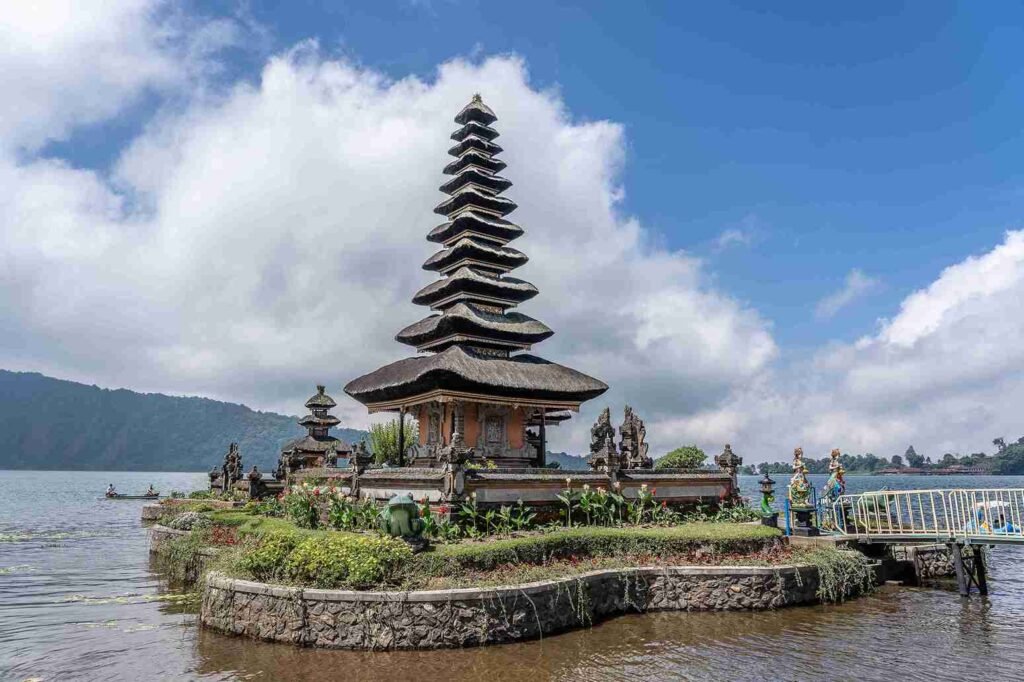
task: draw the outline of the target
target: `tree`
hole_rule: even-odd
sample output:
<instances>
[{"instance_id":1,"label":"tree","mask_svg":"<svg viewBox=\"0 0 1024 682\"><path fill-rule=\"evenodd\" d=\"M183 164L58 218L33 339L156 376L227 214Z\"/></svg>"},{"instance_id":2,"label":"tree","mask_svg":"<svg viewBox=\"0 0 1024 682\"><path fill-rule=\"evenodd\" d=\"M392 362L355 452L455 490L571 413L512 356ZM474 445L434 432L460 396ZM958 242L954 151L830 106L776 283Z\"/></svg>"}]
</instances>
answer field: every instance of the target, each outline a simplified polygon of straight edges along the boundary
<instances>
[{"instance_id":1,"label":"tree","mask_svg":"<svg viewBox=\"0 0 1024 682\"><path fill-rule=\"evenodd\" d=\"M920 467L924 464L924 458L917 453L912 445L910 445L905 452L904 457L908 465L915 468Z\"/></svg>"},{"instance_id":2,"label":"tree","mask_svg":"<svg viewBox=\"0 0 1024 682\"><path fill-rule=\"evenodd\" d=\"M369 430L369 445L374 457L375 462L380 464L385 463L395 465L399 464L399 420L392 420L387 422L372 424ZM404 429L405 433L404 442L406 449L418 440L418 424L411 420L406 420Z\"/></svg>"},{"instance_id":3,"label":"tree","mask_svg":"<svg viewBox=\"0 0 1024 682\"><path fill-rule=\"evenodd\" d=\"M668 453L657 461L655 469L680 468L691 469L700 468L706 460L707 456L705 452L695 445L681 446Z\"/></svg>"},{"instance_id":4,"label":"tree","mask_svg":"<svg viewBox=\"0 0 1024 682\"><path fill-rule=\"evenodd\" d=\"M997 453L1001 453L1007 448L1004 438L1000 437L995 439L991 442L997 447Z\"/></svg>"},{"instance_id":5,"label":"tree","mask_svg":"<svg viewBox=\"0 0 1024 682\"><path fill-rule=\"evenodd\" d=\"M947 467L957 464L957 457L951 453L945 453L942 458L941 462L942 466Z\"/></svg>"},{"instance_id":6,"label":"tree","mask_svg":"<svg viewBox=\"0 0 1024 682\"><path fill-rule=\"evenodd\" d=\"M903 458L899 455L893 455L891 459L891 463L893 467L903 467Z\"/></svg>"}]
</instances>

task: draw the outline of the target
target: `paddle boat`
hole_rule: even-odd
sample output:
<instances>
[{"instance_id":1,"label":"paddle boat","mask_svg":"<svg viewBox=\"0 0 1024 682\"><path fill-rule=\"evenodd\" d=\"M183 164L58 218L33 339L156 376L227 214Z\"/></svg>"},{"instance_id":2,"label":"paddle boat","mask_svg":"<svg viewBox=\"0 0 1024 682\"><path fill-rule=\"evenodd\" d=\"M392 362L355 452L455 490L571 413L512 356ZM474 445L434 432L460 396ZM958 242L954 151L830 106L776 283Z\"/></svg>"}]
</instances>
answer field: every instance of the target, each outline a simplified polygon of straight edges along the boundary
<instances>
[{"instance_id":1,"label":"paddle boat","mask_svg":"<svg viewBox=\"0 0 1024 682\"><path fill-rule=\"evenodd\" d=\"M1006 518L1012 511L1008 502L997 500L977 502L974 506L974 519L968 522L964 530L970 533L1019 534L1022 530Z\"/></svg>"}]
</instances>

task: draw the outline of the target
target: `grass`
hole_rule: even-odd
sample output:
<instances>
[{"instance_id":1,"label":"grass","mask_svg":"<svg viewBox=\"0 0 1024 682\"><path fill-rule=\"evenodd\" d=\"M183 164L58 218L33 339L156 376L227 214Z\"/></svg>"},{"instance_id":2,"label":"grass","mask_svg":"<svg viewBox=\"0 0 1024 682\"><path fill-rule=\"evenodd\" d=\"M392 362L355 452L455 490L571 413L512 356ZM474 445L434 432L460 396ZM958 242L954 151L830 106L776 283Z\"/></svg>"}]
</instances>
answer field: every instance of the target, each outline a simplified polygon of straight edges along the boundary
<instances>
[{"instance_id":1,"label":"grass","mask_svg":"<svg viewBox=\"0 0 1024 682\"><path fill-rule=\"evenodd\" d=\"M516 536L435 544L430 550L395 562L394 570L379 571L382 581L374 585L363 583L359 587L412 589L523 583L571 575L597 569L646 566L730 564L737 565L765 565L785 563L791 552L782 546L778 530L754 524L695 522L668 527L601 527L595 526L529 531ZM299 580L302 571L288 570L285 564L294 548L303 543L307 553L312 553L315 546L355 545L377 535L342 531L301 529L286 519L257 515L245 509L223 509L204 512L214 524L214 539L222 528L238 545L223 548L217 561L206 565L237 577L256 578L273 576L282 583L326 585L323 578ZM194 541L173 551L168 563L191 563ZM288 546L284 552L268 552L264 539L279 538ZM261 568L254 572L251 559L257 560ZM191 566L178 572L193 573Z\"/></svg>"},{"instance_id":2,"label":"grass","mask_svg":"<svg viewBox=\"0 0 1024 682\"><path fill-rule=\"evenodd\" d=\"M559 561L615 557L631 557L631 565L644 565L636 562L639 557L671 556L687 563L706 563L716 556L731 555L735 558L757 554L777 545L780 531L763 526L722 523L691 523L672 527L641 528L587 527L560 530L522 537L439 545L429 551L414 556L408 572L423 579L438 577L457 577L461 574L494 571L508 566L547 565Z\"/></svg>"}]
</instances>

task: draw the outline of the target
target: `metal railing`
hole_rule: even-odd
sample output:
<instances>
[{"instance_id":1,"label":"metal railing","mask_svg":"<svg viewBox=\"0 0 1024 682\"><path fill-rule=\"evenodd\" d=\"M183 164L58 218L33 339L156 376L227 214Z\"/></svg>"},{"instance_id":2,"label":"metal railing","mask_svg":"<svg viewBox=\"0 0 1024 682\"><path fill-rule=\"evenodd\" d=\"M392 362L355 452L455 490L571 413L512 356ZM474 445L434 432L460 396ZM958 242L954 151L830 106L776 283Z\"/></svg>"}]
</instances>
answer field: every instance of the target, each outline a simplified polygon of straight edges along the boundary
<instances>
[{"instance_id":1,"label":"metal railing","mask_svg":"<svg viewBox=\"0 0 1024 682\"><path fill-rule=\"evenodd\" d=\"M903 490L888 490L841 496L827 510L824 525L843 535L865 539L950 542L1024 543L1024 489Z\"/></svg>"}]
</instances>

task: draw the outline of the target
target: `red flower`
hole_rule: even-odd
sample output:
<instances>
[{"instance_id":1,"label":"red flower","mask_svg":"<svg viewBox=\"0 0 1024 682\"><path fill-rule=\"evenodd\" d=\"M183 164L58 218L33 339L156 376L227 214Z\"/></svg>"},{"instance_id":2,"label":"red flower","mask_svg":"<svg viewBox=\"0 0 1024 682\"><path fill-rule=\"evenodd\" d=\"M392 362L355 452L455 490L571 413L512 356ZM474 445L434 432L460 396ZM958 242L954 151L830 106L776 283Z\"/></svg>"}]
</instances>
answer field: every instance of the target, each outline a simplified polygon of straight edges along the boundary
<instances>
[{"instance_id":1,"label":"red flower","mask_svg":"<svg viewBox=\"0 0 1024 682\"><path fill-rule=\"evenodd\" d=\"M314 496L318 496L320 495L320 491L319 488L314 488L313 492Z\"/></svg>"},{"instance_id":2,"label":"red flower","mask_svg":"<svg viewBox=\"0 0 1024 682\"><path fill-rule=\"evenodd\" d=\"M441 514L445 514L449 513L450 509L447 505L441 505L437 511Z\"/></svg>"},{"instance_id":3,"label":"red flower","mask_svg":"<svg viewBox=\"0 0 1024 682\"><path fill-rule=\"evenodd\" d=\"M652 496L656 495L657 491L656 487L651 489L651 494Z\"/></svg>"},{"instance_id":4,"label":"red flower","mask_svg":"<svg viewBox=\"0 0 1024 682\"><path fill-rule=\"evenodd\" d=\"M667 501L665 500L663 500L661 504L662 508L666 508L667 506Z\"/></svg>"}]
</instances>

